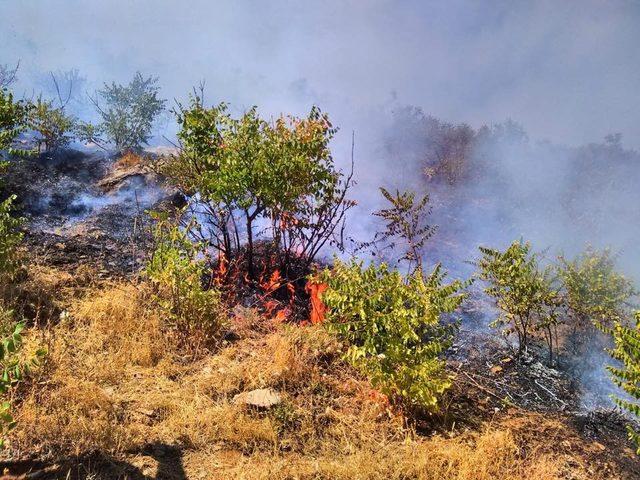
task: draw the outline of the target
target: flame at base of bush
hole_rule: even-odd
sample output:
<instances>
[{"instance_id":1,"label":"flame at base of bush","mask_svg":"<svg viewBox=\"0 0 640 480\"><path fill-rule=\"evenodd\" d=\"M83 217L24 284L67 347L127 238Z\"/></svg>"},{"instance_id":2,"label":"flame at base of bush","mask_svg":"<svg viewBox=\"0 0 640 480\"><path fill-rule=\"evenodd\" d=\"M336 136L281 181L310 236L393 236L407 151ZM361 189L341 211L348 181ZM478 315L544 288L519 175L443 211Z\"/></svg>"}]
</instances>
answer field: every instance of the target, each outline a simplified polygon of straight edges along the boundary
<instances>
[{"instance_id":1,"label":"flame at base of bush","mask_svg":"<svg viewBox=\"0 0 640 480\"><path fill-rule=\"evenodd\" d=\"M305 289L310 298L310 320L311 324L318 324L324 322L326 313L327 306L321 301L320 295L327 290L328 286L326 283L309 281L306 286Z\"/></svg>"}]
</instances>

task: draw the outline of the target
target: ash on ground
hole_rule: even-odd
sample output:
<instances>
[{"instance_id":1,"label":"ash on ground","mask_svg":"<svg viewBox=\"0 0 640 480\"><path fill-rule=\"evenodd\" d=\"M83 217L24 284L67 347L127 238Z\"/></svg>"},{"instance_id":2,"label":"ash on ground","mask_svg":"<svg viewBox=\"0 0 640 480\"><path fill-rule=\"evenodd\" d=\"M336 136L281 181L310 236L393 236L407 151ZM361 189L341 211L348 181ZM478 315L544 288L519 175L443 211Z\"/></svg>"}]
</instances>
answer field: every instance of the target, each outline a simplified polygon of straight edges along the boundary
<instances>
[{"instance_id":1,"label":"ash on ground","mask_svg":"<svg viewBox=\"0 0 640 480\"><path fill-rule=\"evenodd\" d=\"M176 192L166 186L161 177L154 172L152 165L155 152L132 157L134 161L122 162L123 158L111 156L99 151L64 150L54 155L15 160L5 182L18 196L18 207L25 218L25 242L32 254L47 259L48 263L56 266L72 268L82 264L91 264L102 278L136 273L144 259L145 248L148 244L150 220L146 211L170 208L177 200Z\"/></svg>"}]
</instances>

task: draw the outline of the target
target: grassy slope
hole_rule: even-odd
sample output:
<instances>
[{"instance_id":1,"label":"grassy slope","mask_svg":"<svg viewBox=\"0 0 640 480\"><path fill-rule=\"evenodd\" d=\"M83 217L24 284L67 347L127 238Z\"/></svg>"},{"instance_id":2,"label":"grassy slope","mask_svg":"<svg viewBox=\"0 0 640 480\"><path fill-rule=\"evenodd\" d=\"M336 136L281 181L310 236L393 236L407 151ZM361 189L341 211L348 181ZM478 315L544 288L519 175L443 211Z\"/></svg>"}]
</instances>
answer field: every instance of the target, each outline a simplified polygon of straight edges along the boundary
<instances>
[{"instance_id":1,"label":"grassy slope","mask_svg":"<svg viewBox=\"0 0 640 480\"><path fill-rule=\"evenodd\" d=\"M10 434L11 450L15 456L49 459L50 478L65 478L68 471L80 478L208 478L283 479L288 478L481 480L630 478L614 469L595 469L588 459L591 447L558 420L529 413L505 414L477 429L422 436L409 429L401 414L390 409L383 397L338 358L339 345L320 327L278 326L246 310L231 319L232 337L213 353L185 349L150 303L144 286L124 282L99 284L79 291L68 274L41 267L32 270L32 281L48 289L68 311L55 326L31 334L28 349L45 342L50 350L49 359L32 384L22 387L16 414L19 426ZM269 386L283 393L284 402L265 413L233 404L233 397L240 392Z\"/></svg>"}]
</instances>

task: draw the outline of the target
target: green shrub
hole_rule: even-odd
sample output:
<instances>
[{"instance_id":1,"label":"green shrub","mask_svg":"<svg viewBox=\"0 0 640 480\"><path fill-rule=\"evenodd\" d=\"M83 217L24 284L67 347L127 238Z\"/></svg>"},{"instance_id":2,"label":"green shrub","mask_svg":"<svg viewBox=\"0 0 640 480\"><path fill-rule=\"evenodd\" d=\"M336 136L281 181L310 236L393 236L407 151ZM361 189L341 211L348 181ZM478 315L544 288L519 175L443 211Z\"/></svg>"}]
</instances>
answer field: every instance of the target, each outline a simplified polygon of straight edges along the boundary
<instances>
[{"instance_id":1,"label":"green shrub","mask_svg":"<svg viewBox=\"0 0 640 480\"><path fill-rule=\"evenodd\" d=\"M631 281L615 270L615 259L609 250L597 251L590 248L570 262L561 256L558 273L563 285L563 289L572 327L577 330L585 330L596 324L611 327L617 322L629 317L629 310L627 303L637 293Z\"/></svg>"},{"instance_id":2,"label":"green shrub","mask_svg":"<svg viewBox=\"0 0 640 480\"><path fill-rule=\"evenodd\" d=\"M24 154L29 153L27 150L14 148L14 140L26 127L27 116L32 106L22 101L15 101L12 93L3 88L0 88L0 153L5 150L10 154Z\"/></svg>"},{"instance_id":3,"label":"green shrub","mask_svg":"<svg viewBox=\"0 0 640 480\"><path fill-rule=\"evenodd\" d=\"M409 405L432 409L436 407L439 397L451 384L451 378L445 371L445 362L441 355L450 345L456 328L455 324L446 325L441 320L442 314L453 312L462 302L464 295L460 292L464 285L458 281L443 285L444 275L439 266L425 278L419 270L405 278L397 271L391 270L384 264L377 266L372 264L364 269L362 262L353 261L347 264L337 260L332 269L325 269L315 281L325 282L329 288L320 296L327 308L326 314L327 326L349 345L345 355L346 360L363 370L371 379L373 385L392 398L401 399Z\"/></svg>"},{"instance_id":4,"label":"green shrub","mask_svg":"<svg viewBox=\"0 0 640 480\"><path fill-rule=\"evenodd\" d=\"M16 198L14 195L0 203L0 283L4 284L7 281L12 279L20 264L20 257L17 248L22 240L23 234L18 230L23 220L12 215L12 205Z\"/></svg>"},{"instance_id":5,"label":"green shrub","mask_svg":"<svg viewBox=\"0 0 640 480\"><path fill-rule=\"evenodd\" d=\"M33 366L39 365L46 352L42 349L36 351L33 357L29 360L25 361L20 358L19 351L22 344L22 337L21 333L24 329L24 324L16 323L8 335L3 336L0 340L0 367L2 374L0 377L0 395L3 399L0 405L0 447L4 446L4 439L7 433L16 425L11 413L11 403L8 399L10 390L14 388L30 371ZM2 308L1 315L4 321L12 318L12 312Z\"/></svg>"},{"instance_id":6,"label":"green shrub","mask_svg":"<svg viewBox=\"0 0 640 480\"><path fill-rule=\"evenodd\" d=\"M66 113L63 107L55 107L52 101L48 100L43 100L40 96L35 103L29 113L29 126L39 135L38 140L38 150L48 152L54 151L60 148L66 147L73 139L73 133L76 127L76 121L74 117Z\"/></svg>"},{"instance_id":7,"label":"green shrub","mask_svg":"<svg viewBox=\"0 0 640 480\"><path fill-rule=\"evenodd\" d=\"M550 361L553 361L553 349L555 341L554 328L559 322L562 299L553 279L549 268L543 269L539 266L538 256L531 252L531 244L516 240L504 251L484 247L480 247L482 258L478 261L479 277L487 283L486 293L493 297L501 313L499 317L491 324L495 327L504 327L503 334L508 335L515 333L518 340L518 356L526 351L533 336L542 333L549 349Z\"/></svg>"},{"instance_id":8,"label":"green shrub","mask_svg":"<svg viewBox=\"0 0 640 480\"><path fill-rule=\"evenodd\" d=\"M291 257L302 258L309 265L322 247L337 237L333 234L343 222L345 211L354 204L344 199L350 183L335 167L328 145L335 131L326 115L314 107L306 118L281 117L272 122L260 118L255 107L238 118L232 118L225 103L207 109L196 96L188 107L181 108L177 114L181 147L179 155L164 159L160 170L186 195L199 194L199 211L206 215L209 228L205 239L221 251L228 263L243 255L250 277L254 276L254 245L257 234L267 231L275 245L286 276Z\"/></svg>"},{"instance_id":9,"label":"green shrub","mask_svg":"<svg viewBox=\"0 0 640 480\"><path fill-rule=\"evenodd\" d=\"M155 120L164 109L165 101L159 98L158 77L144 77L138 72L127 86L114 83L104 85L103 89L97 92L97 98L91 99L101 118L101 122L97 125L85 123L80 123L78 127L78 135L83 140L92 142L104 148L104 144L111 144L120 152L141 150L142 146L148 143Z\"/></svg>"},{"instance_id":10,"label":"green shrub","mask_svg":"<svg viewBox=\"0 0 640 480\"><path fill-rule=\"evenodd\" d=\"M14 427L15 423L11 414L10 390L23 379L33 365L37 365L44 354L44 350L38 350L33 358L27 361L21 360L19 352L22 341L21 333L25 325L21 323L14 324L12 311L5 308L3 303L0 307L0 367L1 371L0 382L0 395L2 399L0 406L0 446L3 446L6 433ZM22 239L22 233L18 230L22 220L12 215L12 205L16 198L13 194L0 203L0 285L3 287L13 280L20 263L18 247ZM14 101L12 94L0 87L0 151L6 151L10 154L29 154L28 150L14 148L14 140L25 127L28 113L32 107L21 101ZM8 163L0 160L0 173L4 173Z\"/></svg>"},{"instance_id":11,"label":"green shrub","mask_svg":"<svg viewBox=\"0 0 640 480\"><path fill-rule=\"evenodd\" d=\"M611 356L623 364L619 367L611 366L607 367L611 374L613 381L632 399L613 398L618 405L640 418L640 311L635 314L636 322L635 326L629 326L617 321L612 329L604 329L613 335L615 346L610 352ZM637 446L637 453L640 454L640 433L630 426L627 426L629 437Z\"/></svg>"},{"instance_id":12,"label":"green shrub","mask_svg":"<svg viewBox=\"0 0 640 480\"><path fill-rule=\"evenodd\" d=\"M199 258L203 252L199 244L194 244L180 228L173 225L167 220L157 214L157 223L154 233L156 246L146 267L145 274L155 288L156 299L178 331L187 335L196 335L210 343L215 341L220 333L224 319L220 293L212 285L202 286L205 275L205 263Z\"/></svg>"}]
</instances>

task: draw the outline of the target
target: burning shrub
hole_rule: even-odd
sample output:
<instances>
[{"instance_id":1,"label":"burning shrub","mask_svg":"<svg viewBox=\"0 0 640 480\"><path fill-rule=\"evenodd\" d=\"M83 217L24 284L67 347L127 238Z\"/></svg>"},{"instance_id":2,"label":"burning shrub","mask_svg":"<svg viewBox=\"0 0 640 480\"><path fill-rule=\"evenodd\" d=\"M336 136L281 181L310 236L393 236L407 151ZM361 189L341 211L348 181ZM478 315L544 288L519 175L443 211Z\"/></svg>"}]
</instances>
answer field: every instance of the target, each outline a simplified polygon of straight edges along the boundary
<instances>
[{"instance_id":1,"label":"burning shrub","mask_svg":"<svg viewBox=\"0 0 640 480\"><path fill-rule=\"evenodd\" d=\"M615 270L615 259L609 250L597 251L591 248L570 262L561 256L558 272L563 284L566 304L568 309L570 324L573 330L574 335L583 334L592 329L597 324L610 328L617 322L629 317L627 302L637 293L631 281Z\"/></svg>"},{"instance_id":2,"label":"burning shrub","mask_svg":"<svg viewBox=\"0 0 640 480\"><path fill-rule=\"evenodd\" d=\"M614 382L628 394L633 400L628 400L620 398L614 398L616 403L636 416L640 418L640 373L640 311L636 313L636 324L632 327L617 321L612 329L607 330L612 334L616 347L609 351L612 357L622 363L621 367L608 366ZM637 445L637 453L640 454L640 433L628 425L629 438Z\"/></svg>"},{"instance_id":3,"label":"burning shrub","mask_svg":"<svg viewBox=\"0 0 640 480\"><path fill-rule=\"evenodd\" d=\"M339 240L333 235L343 223L346 210L354 204L344 198L351 183L351 174L346 179L335 168L328 144L336 130L331 125L327 116L314 107L306 118L280 117L272 124L260 118L255 107L237 119L231 117L225 104L206 109L199 98L195 96L188 108L181 108L176 115L181 129L178 135L183 146L179 155L165 159L160 169L187 195L192 195L198 216L206 218L205 228L199 230L199 236L220 251L229 265L235 260L245 260L249 279L255 279L255 243L258 232L269 232L280 262L283 275L289 277L292 258L301 259L307 267L326 243Z\"/></svg>"},{"instance_id":4,"label":"burning shrub","mask_svg":"<svg viewBox=\"0 0 640 480\"><path fill-rule=\"evenodd\" d=\"M459 292L464 286L459 280L443 286L444 275L439 266L426 278L419 269L405 278L398 271L389 269L385 264L363 268L363 263L354 261L348 264L337 260L332 269L323 271L317 280L326 283L328 287L321 297L327 309L326 314L328 327L350 346L345 354L346 360L360 368L370 376L372 383L393 398L402 399L410 405L431 409L436 408L438 397L451 385L451 379L445 371L445 363L440 354L450 345L457 326L453 324L445 325L441 320L442 313L450 313L457 309L465 296Z\"/></svg>"},{"instance_id":5,"label":"burning shrub","mask_svg":"<svg viewBox=\"0 0 640 480\"><path fill-rule=\"evenodd\" d=\"M537 255L532 253L530 244L515 240L505 251L480 247L482 257L478 263L480 278L489 284L485 290L495 301L502 313L491 325L496 327L503 326L505 335L516 333L518 341L518 356L526 351L533 336L542 332L549 349L550 362L553 362L553 348L555 340L554 330L559 321L559 310L562 305L562 300L550 274L550 269L541 269Z\"/></svg>"},{"instance_id":6,"label":"burning shrub","mask_svg":"<svg viewBox=\"0 0 640 480\"><path fill-rule=\"evenodd\" d=\"M165 218L158 216L154 234L156 246L145 271L155 288L157 301L167 313L179 332L192 336L197 340L203 339L207 344L215 341L221 330L224 319L219 292L210 285L203 286L205 263L199 257L202 252L200 245L194 244L181 229L173 225Z\"/></svg>"},{"instance_id":7,"label":"burning shrub","mask_svg":"<svg viewBox=\"0 0 640 480\"><path fill-rule=\"evenodd\" d=\"M90 141L104 148L106 142L111 143L119 152L134 151L138 150L149 140L153 124L157 117L164 109L165 100L158 98L159 90L157 84L158 78L151 76L145 79L139 71L128 85L119 85L114 82L110 85L105 84L103 89L97 92L98 96L107 106L102 107L97 98L91 100L103 121L97 125L86 123L79 124L79 135L82 140ZM106 136L106 140L102 138L102 134Z\"/></svg>"}]
</instances>

